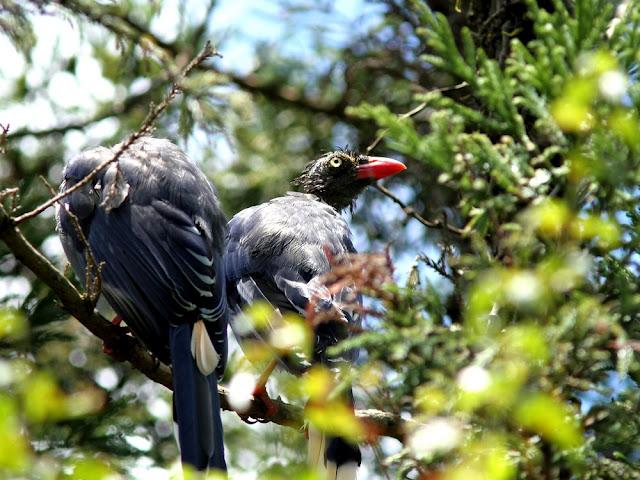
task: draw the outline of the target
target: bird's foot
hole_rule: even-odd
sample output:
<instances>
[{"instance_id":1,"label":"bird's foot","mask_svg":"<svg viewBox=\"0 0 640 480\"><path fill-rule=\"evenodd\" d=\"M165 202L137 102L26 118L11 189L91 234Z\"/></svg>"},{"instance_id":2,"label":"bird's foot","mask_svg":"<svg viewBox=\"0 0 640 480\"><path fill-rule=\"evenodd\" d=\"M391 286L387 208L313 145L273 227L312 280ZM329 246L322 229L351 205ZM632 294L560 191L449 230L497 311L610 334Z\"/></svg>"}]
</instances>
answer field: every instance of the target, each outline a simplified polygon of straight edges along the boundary
<instances>
[{"instance_id":1,"label":"bird's foot","mask_svg":"<svg viewBox=\"0 0 640 480\"><path fill-rule=\"evenodd\" d=\"M257 400L262 403L265 412L264 417L266 419L272 418L278 411L278 407L269 396L265 385L257 385L253 392L253 397Z\"/></svg>"},{"instance_id":2,"label":"bird's foot","mask_svg":"<svg viewBox=\"0 0 640 480\"><path fill-rule=\"evenodd\" d=\"M116 314L111 321L111 323L115 326L120 326L121 322L122 324L123 319L121 316Z\"/></svg>"},{"instance_id":3,"label":"bird's foot","mask_svg":"<svg viewBox=\"0 0 640 480\"><path fill-rule=\"evenodd\" d=\"M103 352L111 357L117 361L123 361L122 355L118 353L119 345L115 344L108 344L105 340L102 347ZM120 315L115 315L111 321L114 326L118 326L122 323L123 319ZM123 333L127 333L130 331L128 327L119 327L123 329Z\"/></svg>"}]
</instances>

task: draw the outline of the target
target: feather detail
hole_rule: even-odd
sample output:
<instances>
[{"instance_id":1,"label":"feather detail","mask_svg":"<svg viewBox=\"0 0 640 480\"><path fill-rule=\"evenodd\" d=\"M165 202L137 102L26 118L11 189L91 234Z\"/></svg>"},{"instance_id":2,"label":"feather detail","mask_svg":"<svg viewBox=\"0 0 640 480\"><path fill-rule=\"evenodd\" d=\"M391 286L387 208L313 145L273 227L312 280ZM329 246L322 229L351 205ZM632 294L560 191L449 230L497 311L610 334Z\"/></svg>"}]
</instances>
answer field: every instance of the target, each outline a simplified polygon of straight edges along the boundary
<instances>
[{"instance_id":1,"label":"feather detail","mask_svg":"<svg viewBox=\"0 0 640 480\"><path fill-rule=\"evenodd\" d=\"M216 351L210 338L206 328L202 320L199 320L194 324L191 339L191 352L201 373L206 376L210 375L214 371L218 364L219 360L219 356Z\"/></svg>"},{"instance_id":2,"label":"feather detail","mask_svg":"<svg viewBox=\"0 0 640 480\"><path fill-rule=\"evenodd\" d=\"M308 428L308 461L309 465L316 468L319 473L321 473L325 471L324 465L325 445L326 437L324 433L310 425Z\"/></svg>"},{"instance_id":3,"label":"feather detail","mask_svg":"<svg viewBox=\"0 0 640 480\"><path fill-rule=\"evenodd\" d=\"M336 463L329 461L327 463L327 473L326 480L356 480L357 477L358 465L354 462L345 463L338 466Z\"/></svg>"}]
</instances>

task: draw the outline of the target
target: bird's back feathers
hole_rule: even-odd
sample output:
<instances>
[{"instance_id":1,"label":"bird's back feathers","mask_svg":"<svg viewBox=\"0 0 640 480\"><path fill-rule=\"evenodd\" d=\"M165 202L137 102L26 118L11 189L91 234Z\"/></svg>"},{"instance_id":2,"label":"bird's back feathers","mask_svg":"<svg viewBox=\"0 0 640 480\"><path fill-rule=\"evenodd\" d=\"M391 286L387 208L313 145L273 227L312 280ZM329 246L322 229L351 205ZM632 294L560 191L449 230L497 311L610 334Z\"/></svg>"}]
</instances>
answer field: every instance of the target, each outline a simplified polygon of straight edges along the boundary
<instances>
[{"instance_id":1,"label":"bird's back feathers","mask_svg":"<svg viewBox=\"0 0 640 480\"><path fill-rule=\"evenodd\" d=\"M65 252L79 277L84 278L85 263L82 243L78 237L70 213L76 215L97 262L106 262L102 272L103 293L115 310L123 316L134 333L155 355L168 363L168 326L172 323L193 322L201 317L207 319L207 328L221 360L218 371L223 371L226 355L226 300L222 256L226 225L213 188L196 166L190 162L181 150L167 140L144 138L139 140L122 155L117 166L113 164L95 178L92 183L66 197L58 211L58 227ZM110 149L100 147L83 153L66 165L62 190L78 182L101 162L111 157L117 147ZM112 192L115 175L120 175L126 187L126 198L110 211L104 205L106 199ZM79 215L78 204L83 208Z\"/></svg>"},{"instance_id":2,"label":"bird's back feathers","mask_svg":"<svg viewBox=\"0 0 640 480\"><path fill-rule=\"evenodd\" d=\"M245 305L264 299L283 314L287 311L304 315L311 298L341 311L343 293L333 296L319 287L318 277L330 270L330 262L327 252L334 256L355 252L348 226L339 213L313 195L297 193L290 193L263 204L243 210L230 220L225 260L229 304L232 312L238 313ZM263 340L269 332L242 328L232 321L231 325L240 340L253 339ZM336 343L335 334L330 327L316 330L316 346ZM359 324L359 315L343 310L350 323ZM287 362L288 369L299 370L293 363ZM317 355L323 354L318 350Z\"/></svg>"}]
</instances>

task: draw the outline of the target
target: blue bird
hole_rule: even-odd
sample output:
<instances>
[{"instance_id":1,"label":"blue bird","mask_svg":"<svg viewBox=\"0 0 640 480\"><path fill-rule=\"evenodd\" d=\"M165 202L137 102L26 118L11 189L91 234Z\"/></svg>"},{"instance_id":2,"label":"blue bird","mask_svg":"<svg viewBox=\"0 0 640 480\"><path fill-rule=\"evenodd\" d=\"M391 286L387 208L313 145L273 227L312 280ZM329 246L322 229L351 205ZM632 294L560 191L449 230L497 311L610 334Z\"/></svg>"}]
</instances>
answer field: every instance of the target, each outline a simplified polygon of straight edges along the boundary
<instances>
[{"instance_id":1,"label":"blue bird","mask_svg":"<svg viewBox=\"0 0 640 480\"><path fill-rule=\"evenodd\" d=\"M100 172L86 185L64 197L57 211L57 229L70 264L80 280L85 278L86 260L85 249L88 244L97 264L104 262L101 274L103 296L141 342L159 359L173 367L173 407L182 462L201 470L211 468L226 471L217 382L224 371L227 357L227 332L228 312L226 300L223 253L226 230L226 219L220 208L214 187L178 147L167 140L143 137L131 145L117 161ZM118 147L110 148L98 147L81 153L66 164L60 192L64 192L88 175L97 165L113 157Z\"/></svg>"},{"instance_id":2,"label":"blue bird","mask_svg":"<svg viewBox=\"0 0 640 480\"><path fill-rule=\"evenodd\" d=\"M353 302L353 293L349 287L332 296L319 282L319 277L330 270L330 257L357 252L352 243L350 229L339 212L352 205L357 195L376 180L398 173L406 168L402 163L386 158L365 156L346 151L336 151L325 155L308 164L295 183L301 187L303 193L292 192L263 204L243 210L231 218L225 256L228 302L232 313L231 326L241 345L258 341L266 344L271 332L268 327L259 331L247 325L240 313L243 307L254 302L266 301L279 313L291 312L306 316L310 302L314 302L315 310L322 313L335 312L333 320L318 322L314 328L313 358L309 362L290 354L280 362L292 373L301 374L313 363L321 363L331 369L356 359L356 351L334 359L326 353L327 348L348 336L348 325L359 325L360 315L344 305ZM355 479L361 460L360 448L346 439L337 437L327 438L310 427L309 432L309 462L326 472L327 478L333 480ZM352 393L348 392L348 400L353 404ZM358 295L355 302L362 302Z\"/></svg>"}]
</instances>

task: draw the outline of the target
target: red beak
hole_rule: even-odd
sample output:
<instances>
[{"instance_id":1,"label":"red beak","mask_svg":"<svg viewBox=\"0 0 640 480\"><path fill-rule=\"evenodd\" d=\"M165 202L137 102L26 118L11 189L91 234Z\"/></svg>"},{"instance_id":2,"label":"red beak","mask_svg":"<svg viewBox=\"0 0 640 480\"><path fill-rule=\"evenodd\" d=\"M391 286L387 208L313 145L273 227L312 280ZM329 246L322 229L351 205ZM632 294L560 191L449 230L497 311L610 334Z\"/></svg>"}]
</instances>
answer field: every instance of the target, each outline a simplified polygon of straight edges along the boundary
<instances>
[{"instance_id":1,"label":"red beak","mask_svg":"<svg viewBox=\"0 0 640 480\"><path fill-rule=\"evenodd\" d=\"M368 159L368 163L359 165L357 168L357 179L374 179L378 180L399 173L407 168L403 163L389 158L381 157L365 157Z\"/></svg>"}]
</instances>

